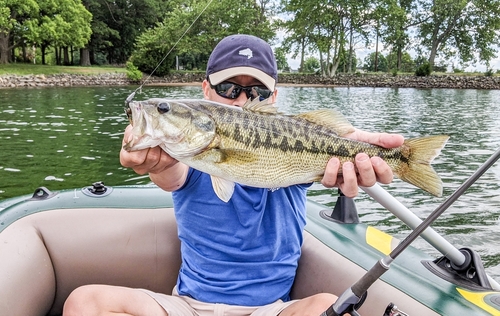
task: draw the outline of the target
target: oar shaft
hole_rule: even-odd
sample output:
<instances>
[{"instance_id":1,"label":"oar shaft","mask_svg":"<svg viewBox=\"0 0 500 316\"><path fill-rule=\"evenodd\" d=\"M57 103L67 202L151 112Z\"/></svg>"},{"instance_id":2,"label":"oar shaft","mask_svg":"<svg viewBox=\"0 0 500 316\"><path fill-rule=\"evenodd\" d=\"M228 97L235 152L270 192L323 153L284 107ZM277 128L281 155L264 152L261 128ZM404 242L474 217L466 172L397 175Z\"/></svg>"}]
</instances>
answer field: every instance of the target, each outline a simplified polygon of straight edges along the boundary
<instances>
[{"instance_id":1,"label":"oar shaft","mask_svg":"<svg viewBox=\"0 0 500 316\"><path fill-rule=\"evenodd\" d=\"M414 229L423 222L422 220L407 208L398 200L378 184L373 185L375 186L367 187L359 187L385 208L397 217L412 229ZM424 239L443 255L456 265L460 266L465 262L465 258L464 254L447 240L430 227L426 228L420 236ZM500 290L500 284L489 275L487 277L493 289Z\"/></svg>"},{"instance_id":2,"label":"oar shaft","mask_svg":"<svg viewBox=\"0 0 500 316\"><path fill-rule=\"evenodd\" d=\"M412 229L416 229L423 221L378 184L376 184L371 187L360 187L364 191L385 208L397 217ZM430 227L422 233L421 237L425 239L430 244L442 254L458 266L462 265L465 261L465 256L454 246Z\"/></svg>"},{"instance_id":3,"label":"oar shaft","mask_svg":"<svg viewBox=\"0 0 500 316\"><path fill-rule=\"evenodd\" d=\"M394 259L416 239L428 227L453 203L478 179L500 158L500 149L498 149L489 159L474 172L472 176L467 179L454 193L441 204L419 225L391 252L390 256Z\"/></svg>"}]
</instances>

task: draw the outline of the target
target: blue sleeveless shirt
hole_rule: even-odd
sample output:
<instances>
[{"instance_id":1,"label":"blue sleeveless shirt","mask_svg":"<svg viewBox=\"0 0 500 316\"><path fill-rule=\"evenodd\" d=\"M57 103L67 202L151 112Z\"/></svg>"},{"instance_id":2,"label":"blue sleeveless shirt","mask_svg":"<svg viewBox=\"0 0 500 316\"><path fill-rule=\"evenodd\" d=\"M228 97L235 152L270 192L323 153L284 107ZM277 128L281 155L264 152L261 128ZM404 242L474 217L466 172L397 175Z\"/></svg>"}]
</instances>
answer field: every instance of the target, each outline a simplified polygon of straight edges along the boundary
<instances>
[{"instance_id":1,"label":"blue sleeveless shirt","mask_svg":"<svg viewBox=\"0 0 500 316\"><path fill-rule=\"evenodd\" d=\"M209 175L190 168L186 182L181 188L173 192L174 209L181 243L182 262L177 283L177 289L180 295L186 295L203 302L248 306L259 306L269 304L279 299L287 302L295 276L303 239L303 230L306 220L306 191L310 184L298 185L273 190L250 187L236 184L234 194L226 204L215 195Z\"/></svg>"}]
</instances>

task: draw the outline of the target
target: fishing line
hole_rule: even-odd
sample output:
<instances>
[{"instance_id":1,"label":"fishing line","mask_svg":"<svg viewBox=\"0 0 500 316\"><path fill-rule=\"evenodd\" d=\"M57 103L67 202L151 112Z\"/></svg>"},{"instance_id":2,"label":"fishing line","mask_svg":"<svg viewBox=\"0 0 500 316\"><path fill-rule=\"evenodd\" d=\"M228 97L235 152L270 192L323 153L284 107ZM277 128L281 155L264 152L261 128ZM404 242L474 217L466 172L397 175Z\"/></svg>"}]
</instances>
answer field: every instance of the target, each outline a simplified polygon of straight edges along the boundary
<instances>
[{"instance_id":1,"label":"fishing line","mask_svg":"<svg viewBox=\"0 0 500 316\"><path fill-rule=\"evenodd\" d=\"M187 33L191 28L198 20L203 13L205 12L208 7L213 1L214 0L209 0L207 4L199 14L196 18L188 27L165 55L153 70L143 82L125 101L128 106L129 101L130 102L131 102L134 96L137 91L141 90L144 85L152 76L160 66L170 54L173 50Z\"/></svg>"}]
</instances>

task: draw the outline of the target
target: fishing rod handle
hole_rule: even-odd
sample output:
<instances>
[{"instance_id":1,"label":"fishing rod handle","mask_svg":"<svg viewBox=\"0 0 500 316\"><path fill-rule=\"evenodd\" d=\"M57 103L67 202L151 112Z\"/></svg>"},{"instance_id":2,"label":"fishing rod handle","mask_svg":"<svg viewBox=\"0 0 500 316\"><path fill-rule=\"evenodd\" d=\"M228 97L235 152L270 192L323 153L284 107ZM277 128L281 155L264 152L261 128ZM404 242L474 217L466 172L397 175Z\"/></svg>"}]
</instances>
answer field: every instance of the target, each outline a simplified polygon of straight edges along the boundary
<instances>
[{"instance_id":1,"label":"fishing rod handle","mask_svg":"<svg viewBox=\"0 0 500 316\"><path fill-rule=\"evenodd\" d=\"M333 306L330 306L327 310L323 312L320 316L340 316L334 311Z\"/></svg>"},{"instance_id":2,"label":"fishing rod handle","mask_svg":"<svg viewBox=\"0 0 500 316\"><path fill-rule=\"evenodd\" d=\"M357 281L351 288L351 292L358 297L362 297L372 284L379 279L379 277L389 270L389 266L393 259L388 256L387 257L380 259L368 272L364 274L362 278Z\"/></svg>"}]
</instances>

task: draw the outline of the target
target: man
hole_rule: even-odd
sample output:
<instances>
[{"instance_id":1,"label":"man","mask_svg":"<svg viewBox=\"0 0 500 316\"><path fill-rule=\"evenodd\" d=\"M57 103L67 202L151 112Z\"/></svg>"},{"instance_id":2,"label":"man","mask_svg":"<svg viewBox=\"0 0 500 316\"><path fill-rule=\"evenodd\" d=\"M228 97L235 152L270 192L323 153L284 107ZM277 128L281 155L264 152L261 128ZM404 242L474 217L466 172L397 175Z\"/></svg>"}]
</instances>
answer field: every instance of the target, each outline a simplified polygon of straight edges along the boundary
<instances>
[{"instance_id":1,"label":"man","mask_svg":"<svg viewBox=\"0 0 500 316\"><path fill-rule=\"evenodd\" d=\"M174 206L181 246L182 262L177 283L172 295L165 295L144 290L102 285L88 285L76 289L67 300L64 309L64 316L83 315L243 315L319 315L337 299L333 294L321 293L298 301L289 301L289 293L294 279L299 257L305 218L306 189L312 184L305 184L270 190L236 185L234 193L229 202L223 202L214 193L209 176L178 162L157 147L134 152L121 151L120 160L123 166L132 168L139 174L149 173L151 180L164 190L173 192ZM223 39L212 52L207 65L207 76L202 85L205 99L240 107L250 98L268 99L270 103L276 101L277 66L270 45L255 36L235 35ZM348 196L356 196L359 185L370 186L377 181L388 183L392 181L392 171L384 161L377 157L370 158L364 154L358 154L354 163L347 162L342 165L343 177L338 177L339 159L333 158L328 162L322 183L327 187L338 186ZM369 133L357 130L348 137L386 147L395 147L402 144L404 137L397 135ZM128 125L124 137L124 144L129 140L131 129Z\"/></svg>"}]
</instances>

